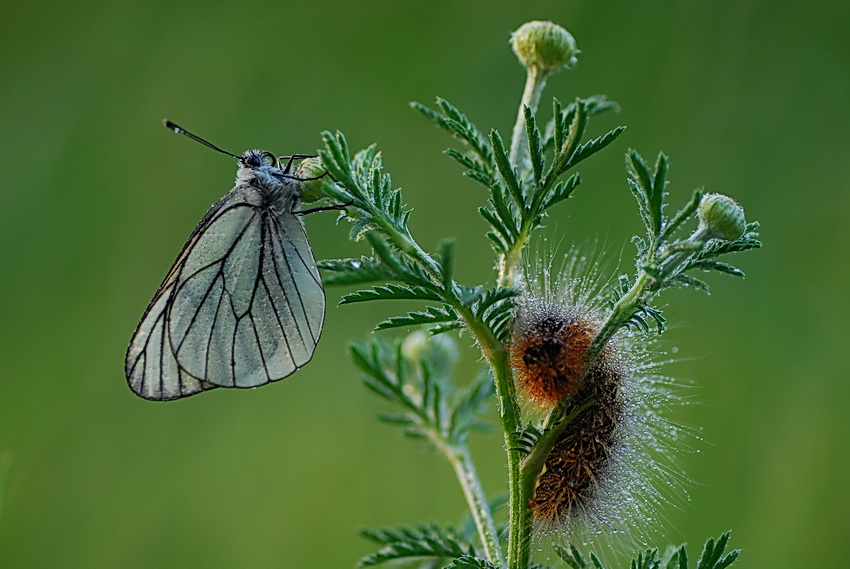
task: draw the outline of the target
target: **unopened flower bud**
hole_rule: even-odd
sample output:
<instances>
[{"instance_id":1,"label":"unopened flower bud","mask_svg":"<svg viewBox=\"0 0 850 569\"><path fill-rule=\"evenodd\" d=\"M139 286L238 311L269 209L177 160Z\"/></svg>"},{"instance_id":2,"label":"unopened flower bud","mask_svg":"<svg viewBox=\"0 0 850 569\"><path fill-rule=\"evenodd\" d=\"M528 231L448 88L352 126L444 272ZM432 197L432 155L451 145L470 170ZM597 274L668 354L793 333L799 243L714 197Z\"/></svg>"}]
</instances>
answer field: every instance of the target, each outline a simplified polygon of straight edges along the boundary
<instances>
[{"instance_id":1,"label":"unopened flower bud","mask_svg":"<svg viewBox=\"0 0 850 569\"><path fill-rule=\"evenodd\" d=\"M553 72L565 67L572 67L576 62L576 55L579 51L572 35L563 28L551 22L541 21L532 21L522 25L512 34L511 43L514 52L526 68L536 68L547 73Z\"/></svg>"},{"instance_id":2,"label":"unopened flower bud","mask_svg":"<svg viewBox=\"0 0 850 569\"><path fill-rule=\"evenodd\" d=\"M299 185L301 193L301 202L308 203L314 202L327 196L323 188L326 183L333 183L322 163L320 158L316 157L312 157L301 160L293 176L300 180Z\"/></svg>"},{"instance_id":3,"label":"unopened flower bud","mask_svg":"<svg viewBox=\"0 0 850 569\"><path fill-rule=\"evenodd\" d=\"M416 330L408 335L402 343L402 354L408 359L414 361L427 361L432 371L438 374L447 374L453 365L457 362L458 356L457 348L453 340L446 335L431 335L421 330Z\"/></svg>"},{"instance_id":4,"label":"unopened flower bud","mask_svg":"<svg viewBox=\"0 0 850 569\"><path fill-rule=\"evenodd\" d=\"M706 194L701 199L698 210L698 216L700 223L698 231L710 238L717 238L732 241L742 236L745 230L746 222L743 208L730 197L720 194Z\"/></svg>"}]
</instances>

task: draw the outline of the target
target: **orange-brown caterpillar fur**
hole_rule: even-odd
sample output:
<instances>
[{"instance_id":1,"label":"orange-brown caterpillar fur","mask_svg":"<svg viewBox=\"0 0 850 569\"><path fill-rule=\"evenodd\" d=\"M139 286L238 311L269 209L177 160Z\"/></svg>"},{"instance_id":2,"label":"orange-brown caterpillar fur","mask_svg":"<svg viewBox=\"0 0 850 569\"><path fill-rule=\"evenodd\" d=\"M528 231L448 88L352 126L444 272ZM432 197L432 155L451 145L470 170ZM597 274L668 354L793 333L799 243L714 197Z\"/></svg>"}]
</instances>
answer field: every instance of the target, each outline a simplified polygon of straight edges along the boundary
<instances>
[{"instance_id":1,"label":"orange-brown caterpillar fur","mask_svg":"<svg viewBox=\"0 0 850 569\"><path fill-rule=\"evenodd\" d=\"M598 259L589 261L578 252L566 257L563 269L551 271L551 260L529 268L534 278L523 280L525 291L518 302L508 347L520 397L530 404L525 408L532 417L563 402L567 405L566 416L570 418L545 460L529 503L539 536L565 537L577 547L606 547L610 551L647 546L648 533L657 531L661 505L687 500L687 480L676 459L684 444L696 439L693 433L665 418L665 412L683 400L673 392L675 381L659 373L660 363L653 348L654 336L640 331L621 329L591 366L587 360L587 349L600 328L608 296Z\"/></svg>"},{"instance_id":2,"label":"orange-brown caterpillar fur","mask_svg":"<svg viewBox=\"0 0 850 569\"><path fill-rule=\"evenodd\" d=\"M599 487L599 480L609 467L618 427L621 423L624 407L619 395L622 373L612 362L611 348L606 350L591 367L587 360L587 351L598 330L596 322L576 309L539 300L521 305L514 328L510 350L511 360L521 392L540 407L550 409L569 399L566 416L581 409L564 430L546 460L543 471L538 478L531 503L534 520L546 527L560 526L567 518L582 514L592 504Z\"/></svg>"},{"instance_id":3,"label":"orange-brown caterpillar fur","mask_svg":"<svg viewBox=\"0 0 850 569\"><path fill-rule=\"evenodd\" d=\"M514 331L510 348L511 363L516 375L519 387L526 397L547 409L551 409L580 389L582 377L587 372L585 354L596 332L596 326L583 316L543 305L531 310L520 318Z\"/></svg>"},{"instance_id":4,"label":"orange-brown caterpillar fur","mask_svg":"<svg viewBox=\"0 0 850 569\"><path fill-rule=\"evenodd\" d=\"M601 487L600 482L608 476L620 426L623 421L624 405L620 398L619 393L622 376L616 368L600 361L592 369L584 380L582 388L571 398L567 411L567 416L585 406L569 423L546 458L543 471L538 478L531 503L535 521L548 528L558 527L569 523L569 519L584 516L593 508Z\"/></svg>"}]
</instances>

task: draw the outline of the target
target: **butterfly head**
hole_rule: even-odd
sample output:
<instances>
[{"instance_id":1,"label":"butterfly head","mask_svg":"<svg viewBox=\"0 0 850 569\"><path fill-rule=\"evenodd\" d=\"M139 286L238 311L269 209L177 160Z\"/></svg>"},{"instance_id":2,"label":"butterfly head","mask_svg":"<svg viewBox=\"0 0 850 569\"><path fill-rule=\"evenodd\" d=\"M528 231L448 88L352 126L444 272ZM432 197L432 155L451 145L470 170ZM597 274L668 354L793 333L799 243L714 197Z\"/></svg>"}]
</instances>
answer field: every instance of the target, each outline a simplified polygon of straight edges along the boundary
<instances>
[{"instance_id":1,"label":"butterfly head","mask_svg":"<svg viewBox=\"0 0 850 569\"><path fill-rule=\"evenodd\" d=\"M276 194L284 188L292 185L286 174L279 166L279 160L271 153L260 150L247 150L238 159L237 182L247 183L271 194Z\"/></svg>"},{"instance_id":2,"label":"butterfly head","mask_svg":"<svg viewBox=\"0 0 850 569\"><path fill-rule=\"evenodd\" d=\"M277 168L278 162L274 155L266 151L256 150L246 150L239 159L240 167L243 168L252 168L270 167Z\"/></svg>"}]
</instances>

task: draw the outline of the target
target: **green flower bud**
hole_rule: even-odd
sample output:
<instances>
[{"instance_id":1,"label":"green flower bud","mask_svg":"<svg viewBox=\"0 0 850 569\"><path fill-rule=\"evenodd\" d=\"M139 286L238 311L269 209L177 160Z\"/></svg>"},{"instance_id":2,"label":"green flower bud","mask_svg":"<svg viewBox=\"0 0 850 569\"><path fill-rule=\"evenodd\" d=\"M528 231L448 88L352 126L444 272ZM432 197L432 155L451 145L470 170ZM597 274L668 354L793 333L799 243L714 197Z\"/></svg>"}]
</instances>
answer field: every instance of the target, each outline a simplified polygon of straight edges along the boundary
<instances>
[{"instance_id":1,"label":"green flower bud","mask_svg":"<svg viewBox=\"0 0 850 569\"><path fill-rule=\"evenodd\" d=\"M312 157L303 160L299 163L293 175L301 180L299 186L301 193L301 202L308 203L314 202L327 196L324 190L324 185L333 182L327 174L327 171L318 157Z\"/></svg>"},{"instance_id":2,"label":"green flower bud","mask_svg":"<svg viewBox=\"0 0 850 569\"><path fill-rule=\"evenodd\" d=\"M451 368L458 360L458 354L457 347L452 339L446 335L439 335L433 336L421 330L417 330L409 334L402 342L402 354L411 361L427 361L433 373L447 375Z\"/></svg>"},{"instance_id":3,"label":"green flower bud","mask_svg":"<svg viewBox=\"0 0 850 569\"><path fill-rule=\"evenodd\" d=\"M563 28L551 22L539 21L532 21L522 25L512 34L511 43L514 52L526 68L534 67L549 74L564 67L572 67L576 62L576 54L579 53L574 38Z\"/></svg>"},{"instance_id":4,"label":"green flower bud","mask_svg":"<svg viewBox=\"0 0 850 569\"><path fill-rule=\"evenodd\" d=\"M732 241L742 236L745 230L746 222L743 208L730 197L720 194L706 194L701 199L698 210L698 216L700 223L698 231L710 238L717 238Z\"/></svg>"}]
</instances>

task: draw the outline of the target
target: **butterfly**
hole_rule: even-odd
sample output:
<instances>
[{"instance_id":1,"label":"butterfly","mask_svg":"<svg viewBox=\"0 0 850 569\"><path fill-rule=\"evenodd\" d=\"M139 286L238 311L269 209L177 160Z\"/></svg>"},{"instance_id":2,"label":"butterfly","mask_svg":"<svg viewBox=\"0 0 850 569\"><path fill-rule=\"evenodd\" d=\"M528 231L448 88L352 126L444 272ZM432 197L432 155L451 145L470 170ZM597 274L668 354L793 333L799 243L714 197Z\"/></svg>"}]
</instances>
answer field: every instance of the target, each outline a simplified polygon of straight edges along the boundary
<instances>
[{"instance_id":1,"label":"butterfly","mask_svg":"<svg viewBox=\"0 0 850 569\"><path fill-rule=\"evenodd\" d=\"M296 210L300 201L299 178L291 173L293 162L310 156L298 155L278 158L262 150L246 150L240 157L225 151L166 120L166 127L239 160L235 186L207 212L190 236L143 315L130 342L125 361L126 378L132 391L145 399L162 401L177 399L218 387L252 388L283 379L310 362L322 331L325 311L325 296L318 269L299 214Z\"/></svg>"}]
</instances>

